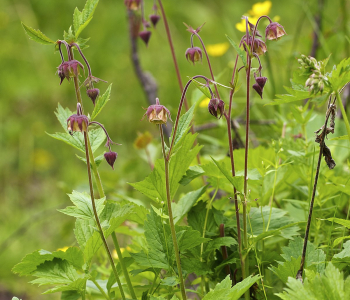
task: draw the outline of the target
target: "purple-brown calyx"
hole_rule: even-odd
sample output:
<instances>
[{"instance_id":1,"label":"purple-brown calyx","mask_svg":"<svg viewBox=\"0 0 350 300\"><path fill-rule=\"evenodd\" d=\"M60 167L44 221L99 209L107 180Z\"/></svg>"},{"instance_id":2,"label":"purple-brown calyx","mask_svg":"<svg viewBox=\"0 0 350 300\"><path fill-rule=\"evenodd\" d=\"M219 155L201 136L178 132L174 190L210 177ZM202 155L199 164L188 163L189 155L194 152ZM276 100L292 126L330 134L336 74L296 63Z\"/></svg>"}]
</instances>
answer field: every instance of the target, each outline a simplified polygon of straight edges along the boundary
<instances>
[{"instance_id":1,"label":"purple-brown calyx","mask_svg":"<svg viewBox=\"0 0 350 300\"><path fill-rule=\"evenodd\" d=\"M141 1L142 0L125 0L124 3L128 9L133 10L137 10L139 8Z\"/></svg>"},{"instance_id":2,"label":"purple-brown calyx","mask_svg":"<svg viewBox=\"0 0 350 300\"><path fill-rule=\"evenodd\" d=\"M253 88L260 96L262 100L263 96L262 98L263 90L263 89L266 83L267 79L267 77L255 77L256 82L253 86Z\"/></svg>"},{"instance_id":3,"label":"purple-brown calyx","mask_svg":"<svg viewBox=\"0 0 350 300\"><path fill-rule=\"evenodd\" d=\"M92 101L95 107L95 102L100 93L100 90L97 88L93 88L91 89L87 89L87 94L88 96Z\"/></svg>"},{"instance_id":4,"label":"purple-brown calyx","mask_svg":"<svg viewBox=\"0 0 350 300\"><path fill-rule=\"evenodd\" d=\"M209 113L215 117L220 119L224 113L224 109L225 103L220 99L214 98L209 101L208 108Z\"/></svg>"},{"instance_id":5,"label":"purple-brown calyx","mask_svg":"<svg viewBox=\"0 0 350 300\"><path fill-rule=\"evenodd\" d=\"M118 155L116 152L113 152L112 151L104 153L104 157L109 165L111 166L114 171L114 164L116 159Z\"/></svg>"},{"instance_id":6,"label":"purple-brown calyx","mask_svg":"<svg viewBox=\"0 0 350 300\"><path fill-rule=\"evenodd\" d=\"M194 62L202 61L202 50L198 47L191 47L193 48L188 48L185 53L186 58L194 64L196 63Z\"/></svg>"},{"instance_id":7,"label":"purple-brown calyx","mask_svg":"<svg viewBox=\"0 0 350 300\"><path fill-rule=\"evenodd\" d=\"M87 132L87 130L89 123L88 117L84 115L74 114L67 119L67 128L70 133L73 132Z\"/></svg>"},{"instance_id":8,"label":"purple-brown calyx","mask_svg":"<svg viewBox=\"0 0 350 300\"><path fill-rule=\"evenodd\" d=\"M84 69L84 67L79 61L75 60L69 60L71 61L67 61L63 62L59 65L57 73L61 79L60 85L66 77L69 82L70 77L76 77L80 74L79 70L79 66L83 71Z\"/></svg>"},{"instance_id":9,"label":"purple-brown calyx","mask_svg":"<svg viewBox=\"0 0 350 300\"><path fill-rule=\"evenodd\" d=\"M253 52L260 56L261 55L263 55L267 50L266 44L260 39L254 38ZM251 45L253 37L249 35L248 42L246 37L244 37L244 41L249 45ZM244 43L244 48L246 51L246 47Z\"/></svg>"},{"instance_id":10,"label":"purple-brown calyx","mask_svg":"<svg viewBox=\"0 0 350 300\"><path fill-rule=\"evenodd\" d=\"M283 26L276 22L272 22L266 27L265 34L265 41L266 39L271 40L276 40L286 34L285 30L284 30Z\"/></svg>"},{"instance_id":11,"label":"purple-brown calyx","mask_svg":"<svg viewBox=\"0 0 350 300\"><path fill-rule=\"evenodd\" d=\"M146 112L143 116L147 115L149 122L153 123L154 124L165 124L167 123L167 119L169 116L169 118L172 122L169 110L164 106L162 105L160 105L159 100L160 99L156 98L156 104L152 105L151 105L147 108Z\"/></svg>"},{"instance_id":12,"label":"purple-brown calyx","mask_svg":"<svg viewBox=\"0 0 350 300\"><path fill-rule=\"evenodd\" d=\"M156 27L156 25L159 21L160 20L160 16L156 14L153 14L149 16L150 20L154 27Z\"/></svg>"},{"instance_id":13,"label":"purple-brown calyx","mask_svg":"<svg viewBox=\"0 0 350 300\"><path fill-rule=\"evenodd\" d=\"M146 30L142 30L144 31L139 32L139 36L145 43L147 47L148 45L148 43L151 36L151 31Z\"/></svg>"}]
</instances>

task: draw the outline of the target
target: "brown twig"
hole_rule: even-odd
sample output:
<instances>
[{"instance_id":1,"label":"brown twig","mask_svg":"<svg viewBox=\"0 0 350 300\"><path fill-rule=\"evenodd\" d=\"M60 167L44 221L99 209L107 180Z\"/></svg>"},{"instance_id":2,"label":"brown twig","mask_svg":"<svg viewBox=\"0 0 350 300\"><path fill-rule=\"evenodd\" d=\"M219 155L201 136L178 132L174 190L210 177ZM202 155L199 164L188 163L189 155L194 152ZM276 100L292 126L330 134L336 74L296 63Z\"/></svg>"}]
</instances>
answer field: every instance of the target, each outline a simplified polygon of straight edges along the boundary
<instances>
[{"instance_id":1,"label":"brown twig","mask_svg":"<svg viewBox=\"0 0 350 300\"><path fill-rule=\"evenodd\" d=\"M316 190L320 170L320 166L325 145L325 139L327 132L327 125L329 118L331 115L332 111L334 111L334 104L336 99L335 97L333 103L329 105L326 115L325 122L322 132L319 137L320 139L320 148L315 178L312 194L309 211L303 246L300 268L297 273L296 278L302 282L302 278L305 261L307 245L308 239L311 223L313 209ZM330 99L330 104L331 102L331 97Z\"/></svg>"},{"instance_id":2,"label":"brown twig","mask_svg":"<svg viewBox=\"0 0 350 300\"><path fill-rule=\"evenodd\" d=\"M137 39L138 35L134 33L138 32L138 24L139 20L132 10L128 10L129 28L129 35L131 46L131 59L134 69L136 75L140 83L149 104L151 105L156 103L156 101L158 90L158 86L156 81L150 72L143 71L140 63L140 59L138 54ZM162 126L165 133L169 138L171 132L171 127Z\"/></svg>"}]
</instances>

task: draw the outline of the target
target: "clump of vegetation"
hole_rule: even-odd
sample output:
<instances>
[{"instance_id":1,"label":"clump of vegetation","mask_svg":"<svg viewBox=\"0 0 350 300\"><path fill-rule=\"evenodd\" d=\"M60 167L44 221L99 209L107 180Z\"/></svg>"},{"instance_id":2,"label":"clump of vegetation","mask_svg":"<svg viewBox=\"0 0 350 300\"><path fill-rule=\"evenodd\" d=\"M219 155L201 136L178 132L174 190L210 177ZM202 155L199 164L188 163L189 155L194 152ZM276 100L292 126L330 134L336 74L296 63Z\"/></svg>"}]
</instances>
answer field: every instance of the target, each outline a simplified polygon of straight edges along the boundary
<instances>
[{"instance_id":1,"label":"clump of vegetation","mask_svg":"<svg viewBox=\"0 0 350 300\"><path fill-rule=\"evenodd\" d=\"M130 185L150 201L125 197L116 201L106 194L99 170L100 165L106 162L113 168L118 155L112 148L116 147L106 128L97 118L111 97L111 84L102 95L96 86L107 82L92 75L93 62L82 53L89 40L79 37L92 18L99 0L87 0L83 10L75 9L72 24L61 40L53 41L41 32L23 24L24 30L31 39L39 43L54 46L62 60L56 71L62 85L73 80L76 112L58 105L56 116L63 128L63 132L48 135L73 147L83 153L78 158L86 164L88 191L74 191L68 195L73 205L58 211L75 219L74 233L77 245L55 251L39 250L27 255L12 269L15 274L36 277L31 283L51 286L43 294L61 293L61 299L206 299L310 299L345 299L349 293L349 273L350 243L345 233L350 228L349 213L349 170L342 167L345 156L338 158L326 144L329 135L336 132L339 124L345 134L335 139L350 141L350 126L341 96L350 81L350 58L343 60L332 68L326 68L329 58L319 61L312 57L301 55L299 59L300 68L294 71L290 87L286 87L288 94L277 95L277 100L266 103L272 107L305 100L304 106L289 105L291 115L303 131L292 138L286 138L287 122L281 111L274 114L283 129L281 138L264 145L257 145L252 141L251 114L256 108L251 102L255 96L259 102L264 96L264 89L273 79L264 71L262 58L271 43L278 43L287 33L283 26L266 15L244 17L237 25L245 31L238 43L226 36L236 56L229 79L214 75L213 66L204 41L199 33L207 29L202 25L195 29L185 24L190 35L190 46L182 57L194 65L204 60L208 67L208 75L190 75L187 83L183 86L173 43L162 0L155 1L148 22L145 16L145 0L124 0L128 16L135 70L148 98L151 102L143 117L159 128L159 140L147 132L139 134L133 146L145 152L151 171L145 179ZM181 95L176 116L165 106L167 100L154 97L155 89L153 79L140 68L135 43L138 37L147 45L152 42L151 23L154 28L164 22ZM217 119L213 126L220 126L225 133L225 151L210 153L211 146L219 141L204 135L205 146L199 144L202 134L196 125L198 106L207 105L207 113ZM233 113L237 93L243 85L245 109L243 140ZM306 124L314 124L316 106L326 106L322 127L318 129L315 122L315 142L307 139ZM128 244L123 245L117 232L122 224L127 224ZM163 157L155 160L150 154L148 148L152 143L161 149ZM85 97L93 103L93 111L84 111ZM135 108L131 123L142 117L141 109ZM95 154L104 141L108 151L100 155ZM192 100L188 92L193 83L196 89ZM346 219L341 218L337 211L347 210ZM86 97L81 94L81 88L86 90ZM171 134L169 123L174 119ZM347 195L345 201L340 201L342 195ZM343 226L333 231L335 224ZM120 113L126 103L118 107ZM333 243L327 236L333 234ZM341 110L337 119L337 106Z\"/></svg>"}]
</instances>

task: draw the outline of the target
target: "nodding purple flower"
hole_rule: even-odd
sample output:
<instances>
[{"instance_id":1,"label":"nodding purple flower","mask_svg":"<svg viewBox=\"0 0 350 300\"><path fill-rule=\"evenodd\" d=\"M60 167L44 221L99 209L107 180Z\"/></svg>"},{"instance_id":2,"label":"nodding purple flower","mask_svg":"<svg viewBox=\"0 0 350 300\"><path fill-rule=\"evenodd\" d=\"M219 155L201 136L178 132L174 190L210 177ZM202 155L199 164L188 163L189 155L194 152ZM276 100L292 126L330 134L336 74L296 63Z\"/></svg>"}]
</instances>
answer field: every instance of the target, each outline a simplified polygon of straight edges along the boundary
<instances>
[{"instance_id":1,"label":"nodding purple flower","mask_svg":"<svg viewBox=\"0 0 350 300\"><path fill-rule=\"evenodd\" d=\"M254 39L253 52L260 56L261 55L263 55L267 50L266 44L261 40L257 38ZM244 41L249 45L251 44L252 40L252 36L249 36L249 42L247 42L247 38L244 38ZM246 52L246 46L244 43L244 48Z\"/></svg>"},{"instance_id":2,"label":"nodding purple flower","mask_svg":"<svg viewBox=\"0 0 350 300\"><path fill-rule=\"evenodd\" d=\"M84 115L76 114L72 114L67 120L67 128L70 133L73 132L87 132L87 130L89 123L88 117Z\"/></svg>"},{"instance_id":3,"label":"nodding purple flower","mask_svg":"<svg viewBox=\"0 0 350 300\"><path fill-rule=\"evenodd\" d=\"M95 102L100 93L100 90L96 88L92 88L94 89L87 89L87 94L88 96L92 101L95 107Z\"/></svg>"},{"instance_id":4,"label":"nodding purple flower","mask_svg":"<svg viewBox=\"0 0 350 300\"><path fill-rule=\"evenodd\" d=\"M208 105L208 109L209 113L215 117L220 119L224 113L224 109L225 103L220 99L214 98L212 99L211 99Z\"/></svg>"},{"instance_id":5,"label":"nodding purple flower","mask_svg":"<svg viewBox=\"0 0 350 300\"><path fill-rule=\"evenodd\" d=\"M142 0L125 0L124 3L128 9L133 10L137 10L139 8L141 1Z\"/></svg>"},{"instance_id":6,"label":"nodding purple flower","mask_svg":"<svg viewBox=\"0 0 350 300\"><path fill-rule=\"evenodd\" d=\"M60 85L66 77L69 82L70 77L78 77L78 75L80 75L79 67L83 70L84 70L84 66L78 61L76 60L69 60L71 61L66 61L60 64L57 72L61 80Z\"/></svg>"},{"instance_id":7,"label":"nodding purple flower","mask_svg":"<svg viewBox=\"0 0 350 300\"><path fill-rule=\"evenodd\" d=\"M253 90L254 88L256 92L260 95L261 99L264 97L262 97L263 91L263 89L266 83L267 79L267 77L257 77L255 76L256 83L253 86Z\"/></svg>"},{"instance_id":8,"label":"nodding purple flower","mask_svg":"<svg viewBox=\"0 0 350 300\"><path fill-rule=\"evenodd\" d=\"M191 47L193 48L188 48L185 53L186 58L192 62L194 64L196 63L194 62L201 61L202 59L202 50L198 47Z\"/></svg>"},{"instance_id":9,"label":"nodding purple flower","mask_svg":"<svg viewBox=\"0 0 350 300\"><path fill-rule=\"evenodd\" d=\"M283 26L276 22L272 22L266 27L265 34L265 41L266 39L271 40L276 40L286 34L285 30L284 30Z\"/></svg>"},{"instance_id":10,"label":"nodding purple flower","mask_svg":"<svg viewBox=\"0 0 350 300\"><path fill-rule=\"evenodd\" d=\"M156 25L160 19L160 16L156 14L153 14L149 16L150 20L154 27L156 27Z\"/></svg>"},{"instance_id":11,"label":"nodding purple flower","mask_svg":"<svg viewBox=\"0 0 350 300\"><path fill-rule=\"evenodd\" d=\"M118 155L116 152L113 152L112 151L104 153L104 157L109 165L111 166L114 171L114 164L116 159Z\"/></svg>"},{"instance_id":12,"label":"nodding purple flower","mask_svg":"<svg viewBox=\"0 0 350 300\"><path fill-rule=\"evenodd\" d=\"M144 31L139 32L139 36L145 43L147 47L148 45L148 43L151 36L151 31L146 30L142 30Z\"/></svg>"},{"instance_id":13,"label":"nodding purple flower","mask_svg":"<svg viewBox=\"0 0 350 300\"><path fill-rule=\"evenodd\" d=\"M152 105L148 107L146 112L143 117L146 115L147 115L149 122L156 124L166 124L168 116L172 122L169 110L164 106L162 105L160 105L159 100L160 99L156 98L156 104Z\"/></svg>"}]
</instances>

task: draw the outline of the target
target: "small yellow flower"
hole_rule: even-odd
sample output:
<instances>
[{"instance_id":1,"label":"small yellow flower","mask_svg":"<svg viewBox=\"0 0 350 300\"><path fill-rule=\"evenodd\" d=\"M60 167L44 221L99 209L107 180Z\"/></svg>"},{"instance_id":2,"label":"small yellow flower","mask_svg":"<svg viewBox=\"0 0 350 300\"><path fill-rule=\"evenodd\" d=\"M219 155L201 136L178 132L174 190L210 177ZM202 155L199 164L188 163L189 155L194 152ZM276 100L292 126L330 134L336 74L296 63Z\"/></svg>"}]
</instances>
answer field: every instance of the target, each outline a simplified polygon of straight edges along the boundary
<instances>
[{"instance_id":1,"label":"small yellow flower","mask_svg":"<svg viewBox=\"0 0 350 300\"><path fill-rule=\"evenodd\" d=\"M57 251L61 251L66 252L69 247L65 246L67 247L59 248L58 247Z\"/></svg>"},{"instance_id":2,"label":"small yellow flower","mask_svg":"<svg viewBox=\"0 0 350 300\"><path fill-rule=\"evenodd\" d=\"M209 98L206 98L200 102L199 107L206 108L208 107L210 100Z\"/></svg>"},{"instance_id":3,"label":"small yellow flower","mask_svg":"<svg viewBox=\"0 0 350 300\"><path fill-rule=\"evenodd\" d=\"M271 9L272 3L271 1L263 1L265 2L260 2L256 3L252 6L252 10L249 11L249 15L257 17L259 17L263 15L268 15Z\"/></svg>"},{"instance_id":4,"label":"small yellow flower","mask_svg":"<svg viewBox=\"0 0 350 300\"><path fill-rule=\"evenodd\" d=\"M224 42L226 43L221 43L209 45L207 46L207 50L208 54L214 57L218 57L224 55L227 51L229 47L229 43Z\"/></svg>"},{"instance_id":5,"label":"small yellow flower","mask_svg":"<svg viewBox=\"0 0 350 300\"><path fill-rule=\"evenodd\" d=\"M143 133L138 133L138 137L135 139L134 143L134 147L137 149L145 149L149 143L151 143L153 138L151 134L147 131Z\"/></svg>"},{"instance_id":6,"label":"small yellow flower","mask_svg":"<svg viewBox=\"0 0 350 300\"><path fill-rule=\"evenodd\" d=\"M240 31L245 33L246 31L246 23L245 19L241 19L241 22L236 24L236 29ZM255 25L258 19L258 17L248 17L248 21L254 25ZM248 27L249 29L249 26Z\"/></svg>"}]
</instances>

